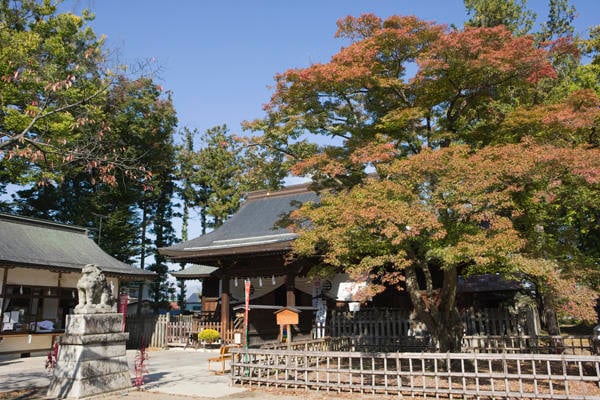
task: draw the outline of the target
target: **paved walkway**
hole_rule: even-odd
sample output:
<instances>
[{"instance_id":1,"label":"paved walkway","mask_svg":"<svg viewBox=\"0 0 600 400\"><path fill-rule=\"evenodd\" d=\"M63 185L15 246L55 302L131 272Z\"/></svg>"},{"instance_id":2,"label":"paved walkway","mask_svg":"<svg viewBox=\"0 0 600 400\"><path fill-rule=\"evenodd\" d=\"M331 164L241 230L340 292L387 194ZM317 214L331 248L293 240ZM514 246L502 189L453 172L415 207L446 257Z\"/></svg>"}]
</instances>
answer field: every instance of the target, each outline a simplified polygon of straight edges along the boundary
<instances>
[{"instance_id":1,"label":"paved walkway","mask_svg":"<svg viewBox=\"0 0 600 400\"><path fill-rule=\"evenodd\" d=\"M169 350L149 351L148 369L143 390L132 390L93 397L94 400L185 400L198 399L211 400L215 399L224 400L335 400L380 399L382 396L360 395L353 393L339 394L300 390L296 392L289 390L244 388L231 386L228 374L222 375L207 371L207 359L216 355L217 350L210 351L177 348ZM44 399L51 377L45 369L46 356L11 360L0 360L0 400L25 400ZM126 351L132 376L136 351ZM214 369L221 367L215 363Z\"/></svg>"},{"instance_id":2,"label":"paved walkway","mask_svg":"<svg viewBox=\"0 0 600 400\"><path fill-rule=\"evenodd\" d=\"M208 351L176 348L174 349L148 352L147 368L148 372L145 376L145 390L151 392L158 392L166 394L189 396L200 396L204 398L215 398L229 396L247 391L245 389L231 386L229 376L217 374L207 371L207 359L216 355L215 351ZM0 393L36 387L48 387L51 377L45 369L46 357L32 357L19 359L0 361ZM133 368L136 351L127 351L130 370L133 374ZM217 369L221 366L216 363L210 366ZM130 397L135 397L132 392Z\"/></svg>"}]
</instances>

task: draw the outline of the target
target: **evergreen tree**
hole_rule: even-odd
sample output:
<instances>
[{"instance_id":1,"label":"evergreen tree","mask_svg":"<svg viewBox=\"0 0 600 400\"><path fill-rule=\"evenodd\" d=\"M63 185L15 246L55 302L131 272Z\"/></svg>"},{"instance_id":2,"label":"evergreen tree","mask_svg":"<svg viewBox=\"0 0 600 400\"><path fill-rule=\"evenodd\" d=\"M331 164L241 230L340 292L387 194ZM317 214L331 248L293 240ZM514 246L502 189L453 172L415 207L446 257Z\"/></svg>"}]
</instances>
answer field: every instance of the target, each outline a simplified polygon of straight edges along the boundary
<instances>
[{"instance_id":1,"label":"evergreen tree","mask_svg":"<svg viewBox=\"0 0 600 400\"><path fill-rule=\"evenodd\" d=\"M531 31L537 15L526 7L527 0L463 0L468 14L470 17L465 25L471 27L493 27L503 25L512 32L516 34L525 34Z\"/></svg>"}]
</instances>

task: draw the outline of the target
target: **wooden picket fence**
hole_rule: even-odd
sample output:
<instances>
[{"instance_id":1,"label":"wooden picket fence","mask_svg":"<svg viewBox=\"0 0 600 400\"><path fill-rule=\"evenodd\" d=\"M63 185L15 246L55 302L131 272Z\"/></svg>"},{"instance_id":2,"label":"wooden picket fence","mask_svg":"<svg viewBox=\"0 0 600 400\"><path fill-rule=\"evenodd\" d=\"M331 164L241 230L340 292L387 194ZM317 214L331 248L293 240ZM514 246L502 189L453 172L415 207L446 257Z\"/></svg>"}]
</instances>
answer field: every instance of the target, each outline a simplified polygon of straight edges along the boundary
<instances>
[{"instance_id":1,"label":"wooden picket fence","mask_svg":"<svg viewBox=\"0 0 600 400\"><path fill-rule=\"evenodd\" d=\"M382 338L415 336L421 334L425 328L423 324L411 319L408 311L399 309L373 308L375 309L362 309L356 312L348 312L332 311L328 319L327 335L335 337L352 336L375 337ZM539 325L535 322L539 320L535 309L528 307L512 314L507 308L488 308L476 311L468 309L463 312L462 318L465 329L467 335L503 336L526 335L539 335Z\"/></svg>"},{"instance_id":2,"label":"wooden picket fence","mask_svg":"<svg viewBox=\"0 0 600 400\"><path fill-rule=\"evenodd\" d=\"M471 308L465 310L462 314L463 323L467 335L503 336L528 335L534 336L540 334L539 319L536 307L525 306L518 310L510 310L506 307L490 308L485 308L478 310Z\"/></svg>"},{"instance_id":3,"label":"wooden picket fence","mask_svg":"<svg viewBox=\"0 0 600 400\"><path fill-rule=\"evenodd\" d=\"M352 346L352 339L342 338L329 338L319 343L307 343L287 349L232 349L231 380L235 384L351 393L355 392L378 395L461 397L572 399L600 399L600 357L550 354L464 353L388 353L344 351L344 346ZM342 351L331 351L335 348Z\"/></svg>"},{"instance_id":4,"label":"wooden picket fence","mask_svg":"<svg viewBox=\"0 0 600 400\"><path fill-rule=\"evenodd\" d=\"M471 336L464 336L462 340L462 352L510 353L556 354L587 355L594 355L592 335L549 336L545 335L536 336L524 335L505 335L501 336L487 335L475 335Z\"/></svg>"},{"instance_id":5,"label":"wooden picket fence","mask_svg":"<svg viewBox=\"0 0 600 400\"><path fill-rule=\"evenodd\" d=\"M356 336L391 337L407 336L412 332L411 326L414 322L410 320L408 311L397 309L363 309L357 312L348 312L332 311L330 317L328 317L328 335L333 337Z\"/></svg>"},{"instance_id":6,"label":"wooden picket fence","mask_svg":"<svg viewBox=\"0 0 600 400\"><path fill-rule=\"evenodd\" d=\"M232 329L226 330L224 333L220 322L206 322L200 321L192 316L172 316L166 314L162 315L143 316L139 317L134 316L126 318L126 331L129 332L129 339L127 343L127 348L139 348L143 342L148 347L161 348L187 346L191 344L198 346L193 339L197 339L197 334L204 329L213 329L221 333L221 343L226 344L233 343L236 331Z\"/></svg>"}]
</instances>

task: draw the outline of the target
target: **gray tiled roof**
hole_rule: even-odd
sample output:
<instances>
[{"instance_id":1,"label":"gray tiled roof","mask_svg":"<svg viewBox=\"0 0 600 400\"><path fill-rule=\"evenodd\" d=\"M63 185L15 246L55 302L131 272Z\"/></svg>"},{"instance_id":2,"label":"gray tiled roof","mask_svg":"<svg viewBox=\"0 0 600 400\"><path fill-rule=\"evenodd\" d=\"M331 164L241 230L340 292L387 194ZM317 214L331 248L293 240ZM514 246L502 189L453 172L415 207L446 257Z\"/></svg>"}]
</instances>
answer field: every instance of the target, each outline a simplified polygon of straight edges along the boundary
<instances>
[{"instance_id":1,"label":"gray tiled roof","mask_svg":"<svg viewBox=\"0 0 600 400\"><path fill-rule=\"evenodd\" d=\"M316 193L308 190L306 185L300 185L293 187L289 187L281 191L271 193L264 191L251 193L238 212L234 215L221 226L214 231L191 240L166 248L159 249L162 254L173 257L183 256L187 253L220 252L234 252L238 249L243 248L262 247L277 244L283 245L295 239L297 235L278 223L292 210L298 208L300 204L307 202L318 202L319 198Z\"/></svg>"},{"instance_id":2,"label":"gray tiled roof","mask_svg":"<svg viewBox=\"0 0 600 400\"><path fill-rule=\"evenodd\" d=\"M66 225L35 219L4 214L0 214L0 263L4 265L33 267L35 268L79 271L85 264L95 264L108 274L123 277L139 279L156 276L153 272L139 269L118 260L107 254L89 237L85 228Z\"/></svg>"},{"instance_id":3,"label":"gray tiled roof","mask_svg":"<svg viewBox=\"0 0 600 400\"><path fill-rule=\"evenodd\" d=\"M184 270L170 272L170 274L177 278L200 278L209 277L211 274L219 269L218 267L194 264L191 264L186 266Z\"/></svg>"}]
</instances>

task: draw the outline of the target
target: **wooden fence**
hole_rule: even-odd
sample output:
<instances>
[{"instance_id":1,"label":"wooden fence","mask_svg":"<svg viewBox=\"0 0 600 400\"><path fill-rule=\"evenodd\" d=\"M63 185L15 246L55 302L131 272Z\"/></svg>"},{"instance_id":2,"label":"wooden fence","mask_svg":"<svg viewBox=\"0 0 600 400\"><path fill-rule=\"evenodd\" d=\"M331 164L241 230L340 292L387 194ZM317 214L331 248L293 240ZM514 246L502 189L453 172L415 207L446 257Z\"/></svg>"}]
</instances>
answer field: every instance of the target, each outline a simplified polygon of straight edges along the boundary
<instances>
[{"instance_id":1,"label":"wooden fence","mask_svg":"<svg viewBox=\"0 0 600 400\"><path fill-rule=\"evenodd\" d=\"M328 335L333 337L356 336L389 337L407 336L416 329L411 329L411 325L416 323L410 320L408 311L396 309L364 309L357 312L348 312L332 311L331 316L328 321Z\"/></svg>"},{"instance_id":2,"label":"wooden fence","mask_svg":"<svg viewBox=\"0 0 600 400\"><path fill-rule=\"evenodd\" d=\"M216 330L221 333L221 342L225 344L233 343L235 332L233 329L222 331L221 323L215 322L202 322L192 316L172 316L166 314L162 315L143 316L139 317L135 316L128 316L126 320L126 331L129 332L129 338L127 344L127 348L139 348L143 342L147 347L164 348L171 346L185 346L189 344L191 334L193 338L201 331L208 328Z\"/></svg>"},{"instance_id":3,"label":"wooden fence","mask_svg":"<svg viewBox=\"0 0 600 400\"><path fill-rule=\"evenodd\" d=\"M518 310L511 310L505 307L493 308L486 308L475 311L473 308L466 309L462 314L463 323L467 335L488 335L497 336L506 335L510 336L519 335L537 335L540 333L539 318L536 308L531 306L525 306Z\"/></svg>"},{"instance_id":4,"label":"wooden fence","mask_svg":"<svg viewBox=\"0 0 600 400\"><path fill-rule=\"evenodd\" d=\"M555 354L590 355L594 354L592 336L577 336L573 335L569 336L528 336L524 335L518 336L490 336L479 335L475 336L464 336L462 340L462 351L467 352L514 353Z\"/></svg>"},{"instance_id":5,"label":"wooden fence","mask_svg":"<svg viewBox=\"0 0 600 400\"><path fill-rule=\"evenodd\" d=\"M346 312L332 311L328 321L328 336L366 336L386 338L404 336L413 336L421 334L425 329L424 324L411 319L408 311L399 309L362 309L357 312ZM526 307L515 313L506 308L488 308L476 311L468 309L463 312L462 317L466 335L493 335L497 336L506 335L539 335L539 326L537 313L535 309L530 307Z\"/></svg>"},{"instance_id":6,"label":"wooden fence","mask_svg":"<svg viewBox=\"0 0 600 400\"><path fill-rule=\"evenodd\" d=\"M441 396L511 398L577 399L600 399L600 356L552 355L544 354L438 353L377 353L330 351L247 349L231 349L233 355L231 375L233 384L295 388L341 392L356 392L376 395L385 394L420 396Z\"/></svg>"},{"instance_id":7,"label":"wooden fence","mask_svg":"<svg viewBox=\"0 0 600 400\"><path fill-rule=\"evenodd\" d=\"M496 353L520 353L590 355L594 354L592 336L528 336L506 335L500 336L471 335L462 337L461 352ZM373 352L435 352L440 350L430 336L383 337L375 336L355 336L348 338L349 347L344 348L348 351Z\"/></svg>"},{"instance_id":8,"label":"wooden fence","mask_svg":"<svg viewBox=\"0 0 600 400\"><path fill-rule=\"evenodd\" d=\"M160 329L164 326L158 323L158 319L162 316L154 315L148 316L127 316L125 331L129 333L128 340L126 346L131 349L139 349L143 345L146 347L164 347L164 337L165 331Z\"/></svg>"},{"instance_id":9,"label":"wooden fence","mask_svg":"<svg viewBox=\"0 0 600 400\"><path fill-rule=\"evenodd\" d=\"M594 355L592 336L463 336L461 351L465 353L513 353L548 354ZM307 352L318 351L341 351L385 353L390 352L435 352L439 350L428 336L412 336L410 337L384 338L376 337L327 337L320 339L295 341L289 344L285 343L265 343L260 348L276 350L280 349L295 350L302 350Z\"/></svg>"}]
</instances>

